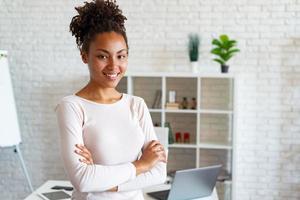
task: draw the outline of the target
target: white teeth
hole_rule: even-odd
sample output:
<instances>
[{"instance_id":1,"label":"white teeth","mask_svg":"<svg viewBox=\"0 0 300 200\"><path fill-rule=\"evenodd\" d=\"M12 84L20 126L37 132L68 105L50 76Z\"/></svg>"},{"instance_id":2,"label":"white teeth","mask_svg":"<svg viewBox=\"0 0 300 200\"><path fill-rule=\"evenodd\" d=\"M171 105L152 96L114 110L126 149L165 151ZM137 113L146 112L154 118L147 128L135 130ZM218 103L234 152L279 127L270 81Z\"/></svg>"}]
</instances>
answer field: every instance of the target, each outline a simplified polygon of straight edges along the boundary
<instances>
[{"instance_id":1,"label":"white teeth","mask_svg":"<svg viewBox=\"0 0 300 200\"><path fill-rule=\"evenodd\" d=\"M118 74L119 73L113 73L111 74L105 73L103 74L110 78L116 78Z\"/></svg>"}]
</instances>

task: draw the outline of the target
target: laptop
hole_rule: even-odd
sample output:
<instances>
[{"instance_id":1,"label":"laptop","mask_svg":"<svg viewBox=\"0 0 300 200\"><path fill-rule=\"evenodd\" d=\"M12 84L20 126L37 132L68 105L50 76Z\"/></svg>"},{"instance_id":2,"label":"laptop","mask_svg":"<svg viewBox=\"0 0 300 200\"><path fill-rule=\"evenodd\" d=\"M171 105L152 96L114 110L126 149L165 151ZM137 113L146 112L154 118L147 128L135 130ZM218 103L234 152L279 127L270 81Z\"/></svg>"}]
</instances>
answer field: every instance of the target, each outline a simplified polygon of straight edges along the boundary
<instances>
[{"instance_id":1,"label":"laptop","mask_svg":"<svg viewBox=\"0 0 300 200\"><path fill-rule=\"evenodd\" d=\"M192 169L180 170L176 171L170 190L166 190L146 193L150 196L156 199L161 200L182 200L198 198L206 197L211 195L215 186L217 179L221 169L222 165L216 165L212 166L205 167Z\"/></svg>"}]
</instances>

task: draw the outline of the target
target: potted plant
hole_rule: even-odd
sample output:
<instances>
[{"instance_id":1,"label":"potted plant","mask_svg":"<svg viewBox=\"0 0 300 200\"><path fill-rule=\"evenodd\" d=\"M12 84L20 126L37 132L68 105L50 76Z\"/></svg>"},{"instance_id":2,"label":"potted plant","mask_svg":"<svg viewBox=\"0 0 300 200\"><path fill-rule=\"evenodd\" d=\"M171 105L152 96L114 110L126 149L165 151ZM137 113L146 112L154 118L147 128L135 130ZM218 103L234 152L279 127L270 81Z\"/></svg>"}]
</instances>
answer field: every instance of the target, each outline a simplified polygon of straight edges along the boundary
<instances>
[{"instance_id":1,"label":"potted plant","mask_svg":"<svg viewBox=\"0 0 300 200\"><path fill-rule=\"evenodd\" d=\"M220 34L219 39L213 39L212 41L212 45L213 43L214 47L211 51L211 53L217 55L218 57L219 58L214 58L213 60L221 64L221 72L223 73L227 73L229 68L229 67L227 64L227 63L235 54L236 53L240 51L238 48L235 48L237 44L237 41L229 39L230 38L226 35L221 35Z\"/></svg>"},{"instance_id":2,"label":"potted plant","mask_svg":"<svg viewBox=\"0 0 300 200\"><path fill-rule=\"evenodd\" d=\"M188 44L189 52L189 58L191 63L192 69L193 72L196 73L198 72L198 65L199 49L199 45L200 43L198 34L189 34L189 40Z\"/></svg>"}]
</instances>

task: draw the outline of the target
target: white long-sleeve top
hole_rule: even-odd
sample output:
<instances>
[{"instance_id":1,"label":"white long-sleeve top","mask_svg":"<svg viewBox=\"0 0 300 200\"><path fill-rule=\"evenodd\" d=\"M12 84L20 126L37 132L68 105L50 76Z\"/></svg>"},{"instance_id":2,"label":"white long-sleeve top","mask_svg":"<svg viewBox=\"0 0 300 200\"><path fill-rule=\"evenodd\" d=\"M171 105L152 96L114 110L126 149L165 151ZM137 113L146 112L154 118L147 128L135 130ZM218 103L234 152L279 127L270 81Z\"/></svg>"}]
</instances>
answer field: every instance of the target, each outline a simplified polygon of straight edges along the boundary
<instances>
[{"instance_id":1,"label":"white long-sleeve top","mask_svg":"<svg viewBox=\"0 0 300 200\"><path fill-rule=\"evenodd\" d=\"M81 200L140 200L144 199L141 189L148 186L163 183L166 178L166 164L160 161L149 171L136 176L136 169L132 162L138 159L144 149L151 140L157 140L152 121L149 111L143 99L139 97L126 94L123 93L122 98L117 102L110 104L102 104L87 100L75 95L71 95L63 98L56 108L57 115L60 132L61 153L65 170L74 188L72 195L72 199ZM89 150L93 157L94 164L90 166L79 161L80 156L75 153L75 144L84 144ZM118 185L118 192L107 192L106 190L113 188Z\"/></svg>"}]
</instances>

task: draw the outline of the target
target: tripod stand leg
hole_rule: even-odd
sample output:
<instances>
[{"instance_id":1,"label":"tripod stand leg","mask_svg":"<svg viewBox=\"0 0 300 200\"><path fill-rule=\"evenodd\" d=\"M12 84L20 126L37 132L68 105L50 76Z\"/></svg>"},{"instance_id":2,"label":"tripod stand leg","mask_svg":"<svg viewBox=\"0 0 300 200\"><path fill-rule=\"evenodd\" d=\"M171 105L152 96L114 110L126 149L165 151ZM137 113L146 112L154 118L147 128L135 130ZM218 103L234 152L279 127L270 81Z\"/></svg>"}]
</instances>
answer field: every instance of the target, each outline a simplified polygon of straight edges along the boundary
<instances>
[{"instance_id":1,"label":"tripod stand leg","mask_svg":"<svg viewBox=\"0 0 300 200\"><path fill-rule=\"evenodd\" d=\"M23 171L25 175L29 186L32 193L34 191L31 183L30 177L29 177L27 169L23 159L22 153L19 147L19 145L16 145L17 154L18 154L22 167Z\"/></svg>"}]
</instances>

